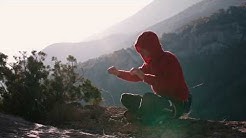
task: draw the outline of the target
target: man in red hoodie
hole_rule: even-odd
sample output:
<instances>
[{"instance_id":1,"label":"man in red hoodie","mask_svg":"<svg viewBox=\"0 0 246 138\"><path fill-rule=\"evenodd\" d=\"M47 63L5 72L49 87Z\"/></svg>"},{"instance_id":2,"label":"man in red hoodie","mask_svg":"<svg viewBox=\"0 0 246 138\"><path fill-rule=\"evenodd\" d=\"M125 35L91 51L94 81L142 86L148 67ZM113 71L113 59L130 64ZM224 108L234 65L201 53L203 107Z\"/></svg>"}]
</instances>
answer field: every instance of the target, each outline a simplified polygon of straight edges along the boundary
<instances>
[{"instance_id":1,"label":"man in red hoodie","mask_svg":"<svg viewBox=\"0 0 246 138\"><path fill-rule=\"evenodd\" d=\"M138 68L132 68L130 71L120 70L117 69L113 66L108 69L108 72L122 79L129 81L137 82L141 81L146 83L150 85L154 93L147 93L142 96L133 94L127 93L122 94L121 99L122 104L129 110L124 114L128 118L132 118L128 116L133 116L138 117L142 119L147 123L156 121L158 117L164 114L171 114L172 117L179 117L190 107L191 99L189 95L189 90L186 84L182 70L179 62L176 56L172 53L168 51L164 51L162 48L157 35L154 32L148 31L141 34L138 38L135 44L136 51L140 54L144 62L142 66Z\"/></svg>"}]
</instances>

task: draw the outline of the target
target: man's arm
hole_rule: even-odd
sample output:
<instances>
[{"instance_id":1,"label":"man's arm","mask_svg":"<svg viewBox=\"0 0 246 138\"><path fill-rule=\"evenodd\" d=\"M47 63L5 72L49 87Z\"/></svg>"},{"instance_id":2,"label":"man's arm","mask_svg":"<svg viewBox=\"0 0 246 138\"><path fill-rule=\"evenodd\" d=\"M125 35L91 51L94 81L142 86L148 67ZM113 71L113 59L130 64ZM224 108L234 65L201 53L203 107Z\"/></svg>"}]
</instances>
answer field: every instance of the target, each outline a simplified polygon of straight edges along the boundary
<instances>
[{"instance_id":1,"label":"man's arm","mask_svg":"<svg viewBox=\"0 0 246 138\"><path fill-rule=\"evenodd\" d=\"M132 68L130 72L130 74L138 76L138 78L139 78L143 81L151 85L153 85L153 83L154 83L158 80L156 76L151 74L145 74L144 72L137 68Z\"/></svg>"},{"instance_id":2,"label":"man's arm","mask_svg":"<svg viewBox=\"0 0 246 138\"><path fill-rule=\"evenodd\" d=\"M144 73L140 71L142 70L136 69L131 70L131 73L136 75L144 81L142 82L144 82L150 85L154 85L158 84L165 85L172 85L178 83L181 73L181 68L179 63L177 59L174 55L169 55L168 58L169 62L168 66L165 62L161 61L160 60L161 67L161 72L160 72L156 75L148 73Z\"/></svg>"},{"instance_id":3,"label":"man's arm","mask_svg":"<svg viewBox=\"0 0 246 138\"><path fill-rule=\"evenodd\" d=\"M137 82L142 81L141 77L140 79L139 76L136 75L131 73L131 71L119 70L117 69L113 66L108 69L108 73L116 76L124 80L128 81Z\"/></svg>"}]
</instances>

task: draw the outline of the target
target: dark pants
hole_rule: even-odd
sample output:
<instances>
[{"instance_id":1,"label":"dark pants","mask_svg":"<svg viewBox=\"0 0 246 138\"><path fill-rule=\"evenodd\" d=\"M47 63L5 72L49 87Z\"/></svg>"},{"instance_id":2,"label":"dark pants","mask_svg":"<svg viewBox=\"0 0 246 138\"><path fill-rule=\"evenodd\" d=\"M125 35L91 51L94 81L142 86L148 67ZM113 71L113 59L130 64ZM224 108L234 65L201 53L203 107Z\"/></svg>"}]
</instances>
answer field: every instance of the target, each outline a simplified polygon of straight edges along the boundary
<instances>
[{"instance_id":1,"label":"dark pants","mask_svg":"<svg viewBox=\"0 0 246 138\"><path fill-rule=\"evenodd\" d=\"M187 103L175 101L165 97L162 97L153 93L145 93L143 96L135 94L127 93L123 93L121 96L121 102L128 110L130 112L141 118L144 123L149 124L150 122L154 122L159 120L160 119L173 118L177 118L181 116L187 109L188 111Z\"/></svg>"}]
</instances>

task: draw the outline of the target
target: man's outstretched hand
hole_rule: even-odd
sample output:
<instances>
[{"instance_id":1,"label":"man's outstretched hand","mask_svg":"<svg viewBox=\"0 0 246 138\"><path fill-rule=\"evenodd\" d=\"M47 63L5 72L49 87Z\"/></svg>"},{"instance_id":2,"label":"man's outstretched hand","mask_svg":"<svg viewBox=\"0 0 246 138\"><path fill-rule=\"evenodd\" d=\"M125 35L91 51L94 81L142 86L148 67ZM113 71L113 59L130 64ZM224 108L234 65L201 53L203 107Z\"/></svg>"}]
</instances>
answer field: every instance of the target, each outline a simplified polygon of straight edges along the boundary
<instances>
[{"instance_id":1,"label":"man's outstretched hand","mask_svg":"<svg viewBox=\"0 0 246 138\"><path fill-rule=\"evenodd\" d=\"M140 69L136 68L132 68L130 71L131 76L132 75L136 75L141 79L143 80L144 78L144 74ZM113 75L118 76L120 73L118 69L113 66L112 66L107 69L108 73Z\"/></svg>"},{"instance_id":2,"label":"man's outstretched hand","mask_svg":"<svg viewBox=\"0 0 246 138\"><path fill-rule=\"evenodd\" d=\"M118 76L119 74L118 68L117 70L114 66L110 66L112 67L109 67L107 71L108 71L108 73L113 75Z\"/></svg>"},{"instance_id":3,"label":"man's outstretched hand","mask_svg":"<svg viewBox=\"0 0 246 138\"><path fill-rule=\"evenodd\" d=\"M143 80L144 78L144 74L140 69L136 68L132 68L130 71L131 75L137 75L139 78Z\"/></svg>"}]
</instances>

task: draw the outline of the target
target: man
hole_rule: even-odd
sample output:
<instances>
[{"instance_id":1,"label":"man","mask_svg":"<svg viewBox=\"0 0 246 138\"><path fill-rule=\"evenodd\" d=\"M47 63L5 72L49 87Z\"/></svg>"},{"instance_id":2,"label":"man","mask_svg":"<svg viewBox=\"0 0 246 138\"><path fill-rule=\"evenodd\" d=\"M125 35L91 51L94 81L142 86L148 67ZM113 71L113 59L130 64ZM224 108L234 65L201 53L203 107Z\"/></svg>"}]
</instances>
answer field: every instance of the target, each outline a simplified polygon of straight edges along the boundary
<instances>
[{"instance_id":1,"label":"man","mask_svg":"<svg viewBox=\"0 0 246 138\"><path fill-rule=\"evenodd\" d=\"M189 91L184 78L181 66L175 55L168 51L163 50L157 36L154 32L148 31L141 34L138 38L135 44L136 51L140 54L144 62L142 66L138 68L132 68L130 71L120 70L117 69L113 66L108 69L108 72L122 79L129 81L137 82L141 81L146 83L150 85L154 93L147 93L142 96L133 94L127 93L122 94L121 99L122 104L129 110L124 114L130 122L133 118L137 119L141 119L144 123L148 124L152 124L158 122L160 117L166 116L178 118L187 110L190 108L191 98L189 98Z\"/></svg>"}]
</instances>

